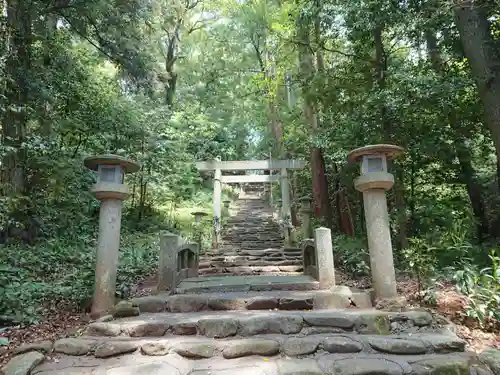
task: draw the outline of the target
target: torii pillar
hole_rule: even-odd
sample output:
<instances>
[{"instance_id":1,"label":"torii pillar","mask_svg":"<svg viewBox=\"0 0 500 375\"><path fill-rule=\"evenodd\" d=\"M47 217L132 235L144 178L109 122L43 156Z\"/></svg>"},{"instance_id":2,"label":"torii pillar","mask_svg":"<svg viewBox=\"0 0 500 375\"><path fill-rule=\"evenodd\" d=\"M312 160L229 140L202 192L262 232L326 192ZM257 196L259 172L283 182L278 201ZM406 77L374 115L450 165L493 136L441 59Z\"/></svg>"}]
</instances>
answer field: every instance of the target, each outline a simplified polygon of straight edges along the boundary
<instances>
[{"instance_id":1,"label":"torii pillar","mask_svg":"<svg viewBox=\"0 0 500 375\"><path fill-rule=\"evenodd\" d=\"M213 216L212 239L212 246L214 249L218 248L220 241L221 217L221 196L222 190L221 181L222 173L220 168L216 168L214 172L213 187ZM215 159L216 164L220 161L220 157Z\"/></svg>"}]
</instances>

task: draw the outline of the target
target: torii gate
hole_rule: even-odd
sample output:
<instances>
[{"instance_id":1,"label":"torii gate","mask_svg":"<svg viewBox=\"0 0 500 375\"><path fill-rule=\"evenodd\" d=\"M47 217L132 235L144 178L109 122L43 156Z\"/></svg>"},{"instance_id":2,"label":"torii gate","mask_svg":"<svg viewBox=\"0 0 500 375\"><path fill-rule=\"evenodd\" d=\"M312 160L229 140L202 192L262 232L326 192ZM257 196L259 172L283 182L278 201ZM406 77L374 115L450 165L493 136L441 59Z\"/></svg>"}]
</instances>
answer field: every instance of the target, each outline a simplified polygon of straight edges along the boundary
<instances>
[{"instance_id":1,"label":"torii gate","mask_svg":"<svg viewBox=\"0 0 500 375\"><path fill-rule=\"evenodd\" d=\"M237 161L221 161L216 159L211 161L203 161L195 163L199 172L214 171L213 188L213 217L214 217L212 242L214 249L218 247L219 242L221 209L221 197L222 183L255 183L280 182L282 204L281 219L285 221L289 221L291 216L290 207L289 183L287 169L303 169L307 163L303 160L296 160L292 159L284 160L259 160ZM233 175L223 176L221 171L237 171L240 170L280 170L280 175Z\"/></svg>"}]
</instances>

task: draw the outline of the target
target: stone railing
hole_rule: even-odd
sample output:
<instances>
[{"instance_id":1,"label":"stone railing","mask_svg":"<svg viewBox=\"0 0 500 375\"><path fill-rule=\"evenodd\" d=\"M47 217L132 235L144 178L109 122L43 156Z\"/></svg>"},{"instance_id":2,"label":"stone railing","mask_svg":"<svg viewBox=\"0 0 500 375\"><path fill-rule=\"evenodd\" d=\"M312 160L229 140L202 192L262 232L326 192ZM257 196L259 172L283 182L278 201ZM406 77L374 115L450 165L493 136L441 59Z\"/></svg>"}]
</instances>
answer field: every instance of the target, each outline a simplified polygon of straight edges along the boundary
<instances>
[{"instance_id":1,"label":"stone railing","mask_svg":"<svg viewBox=\"0 0 500 375\"><path fill-rule=\"evenodd\" d=\"M320 289L330 289L335 286L335 274L333 258L333 249L330 229L326 228L319 228L315 230L315 239L305 239L301 244L303 259L303 264L304 274L311 276L319 281Z\"/></svg>"},{"instance_id":2,"label":"stone railing","mask_svg":"<svg viewBox=\"0 0 500 375\"><path fill-rule=\"evenodd\" d=\"M165 232L160 235L160 249L158 275L158 291L174 291L178 283L184 279L198 276L199 260L199 249L198 244L186 242L183 238L175 234Z\"/></svg>"}]
</instances>

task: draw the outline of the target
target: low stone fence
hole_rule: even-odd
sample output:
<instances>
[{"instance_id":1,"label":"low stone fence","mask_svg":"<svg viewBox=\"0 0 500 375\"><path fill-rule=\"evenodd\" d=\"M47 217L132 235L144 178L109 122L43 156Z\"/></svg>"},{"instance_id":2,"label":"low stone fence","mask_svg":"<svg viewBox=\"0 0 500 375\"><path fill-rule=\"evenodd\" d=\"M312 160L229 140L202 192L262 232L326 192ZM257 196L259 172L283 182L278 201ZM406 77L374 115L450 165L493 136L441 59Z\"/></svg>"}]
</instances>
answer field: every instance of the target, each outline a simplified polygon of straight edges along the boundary
<instances>
[{"instance_id":1,"label":"low stone fence","mask_svg":"<svg viewBox=\"0 0 500 375\"><path fill-rule=\"evenodd\" d=\"M335 274L333 258L333 249L331 237L331 230L327 228L319 228L315 230L314 239L307 239L303 241L301 245L303 258L303 271L305 275L309 275L319 281L320 289L330 289L335 286Z\"/></svg>"},{"instance_id":2,"label":"low stone fence","mask_svg":"<svg viewBox=\"0 0 500 375\"><path fill-rule=\"evenodd\" d=\"M199 246L195 243L188 243L181 237L175 234L165 232L160 235L160 249L158 275L158 291L165 291L169 290L174 291L179 282L184 279L198 276L199 262Z\"/></svg>"}]
</instances>

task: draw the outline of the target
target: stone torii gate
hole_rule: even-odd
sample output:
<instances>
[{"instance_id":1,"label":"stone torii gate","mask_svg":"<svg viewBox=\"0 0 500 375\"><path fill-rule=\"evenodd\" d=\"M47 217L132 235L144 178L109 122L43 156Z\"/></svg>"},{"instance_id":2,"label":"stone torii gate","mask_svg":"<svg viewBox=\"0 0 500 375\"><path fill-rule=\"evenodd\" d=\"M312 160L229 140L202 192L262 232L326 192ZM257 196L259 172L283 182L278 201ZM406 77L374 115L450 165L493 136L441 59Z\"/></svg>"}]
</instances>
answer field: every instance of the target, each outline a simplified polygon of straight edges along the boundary
<instances>
[{"instance_id":1,"label":"stone torii gate","mask_svg":"<svg viewBox=\"0 0 500 375\"><path fill-rule=\"evenodd\" d=\"M281 219L285 221L290 220L291 215L290 208L290 199L288 175L287 169L302 169L306 165L304 160L295 160L291 159L285 160L259 160L237 161L221 161L216 159L211 161L203 161L195 163L198 171L203 172L214 171L213 186L213 235L212 239L213 247L217 248L219 243L221 208L221 199L222 183L230 184L233 183L255 183L280 182L282 204ZM280 170L280 175L230 175L226 176L222 175L222 171L240 171L242 170Z\"/></svg>"}]
</instances>

